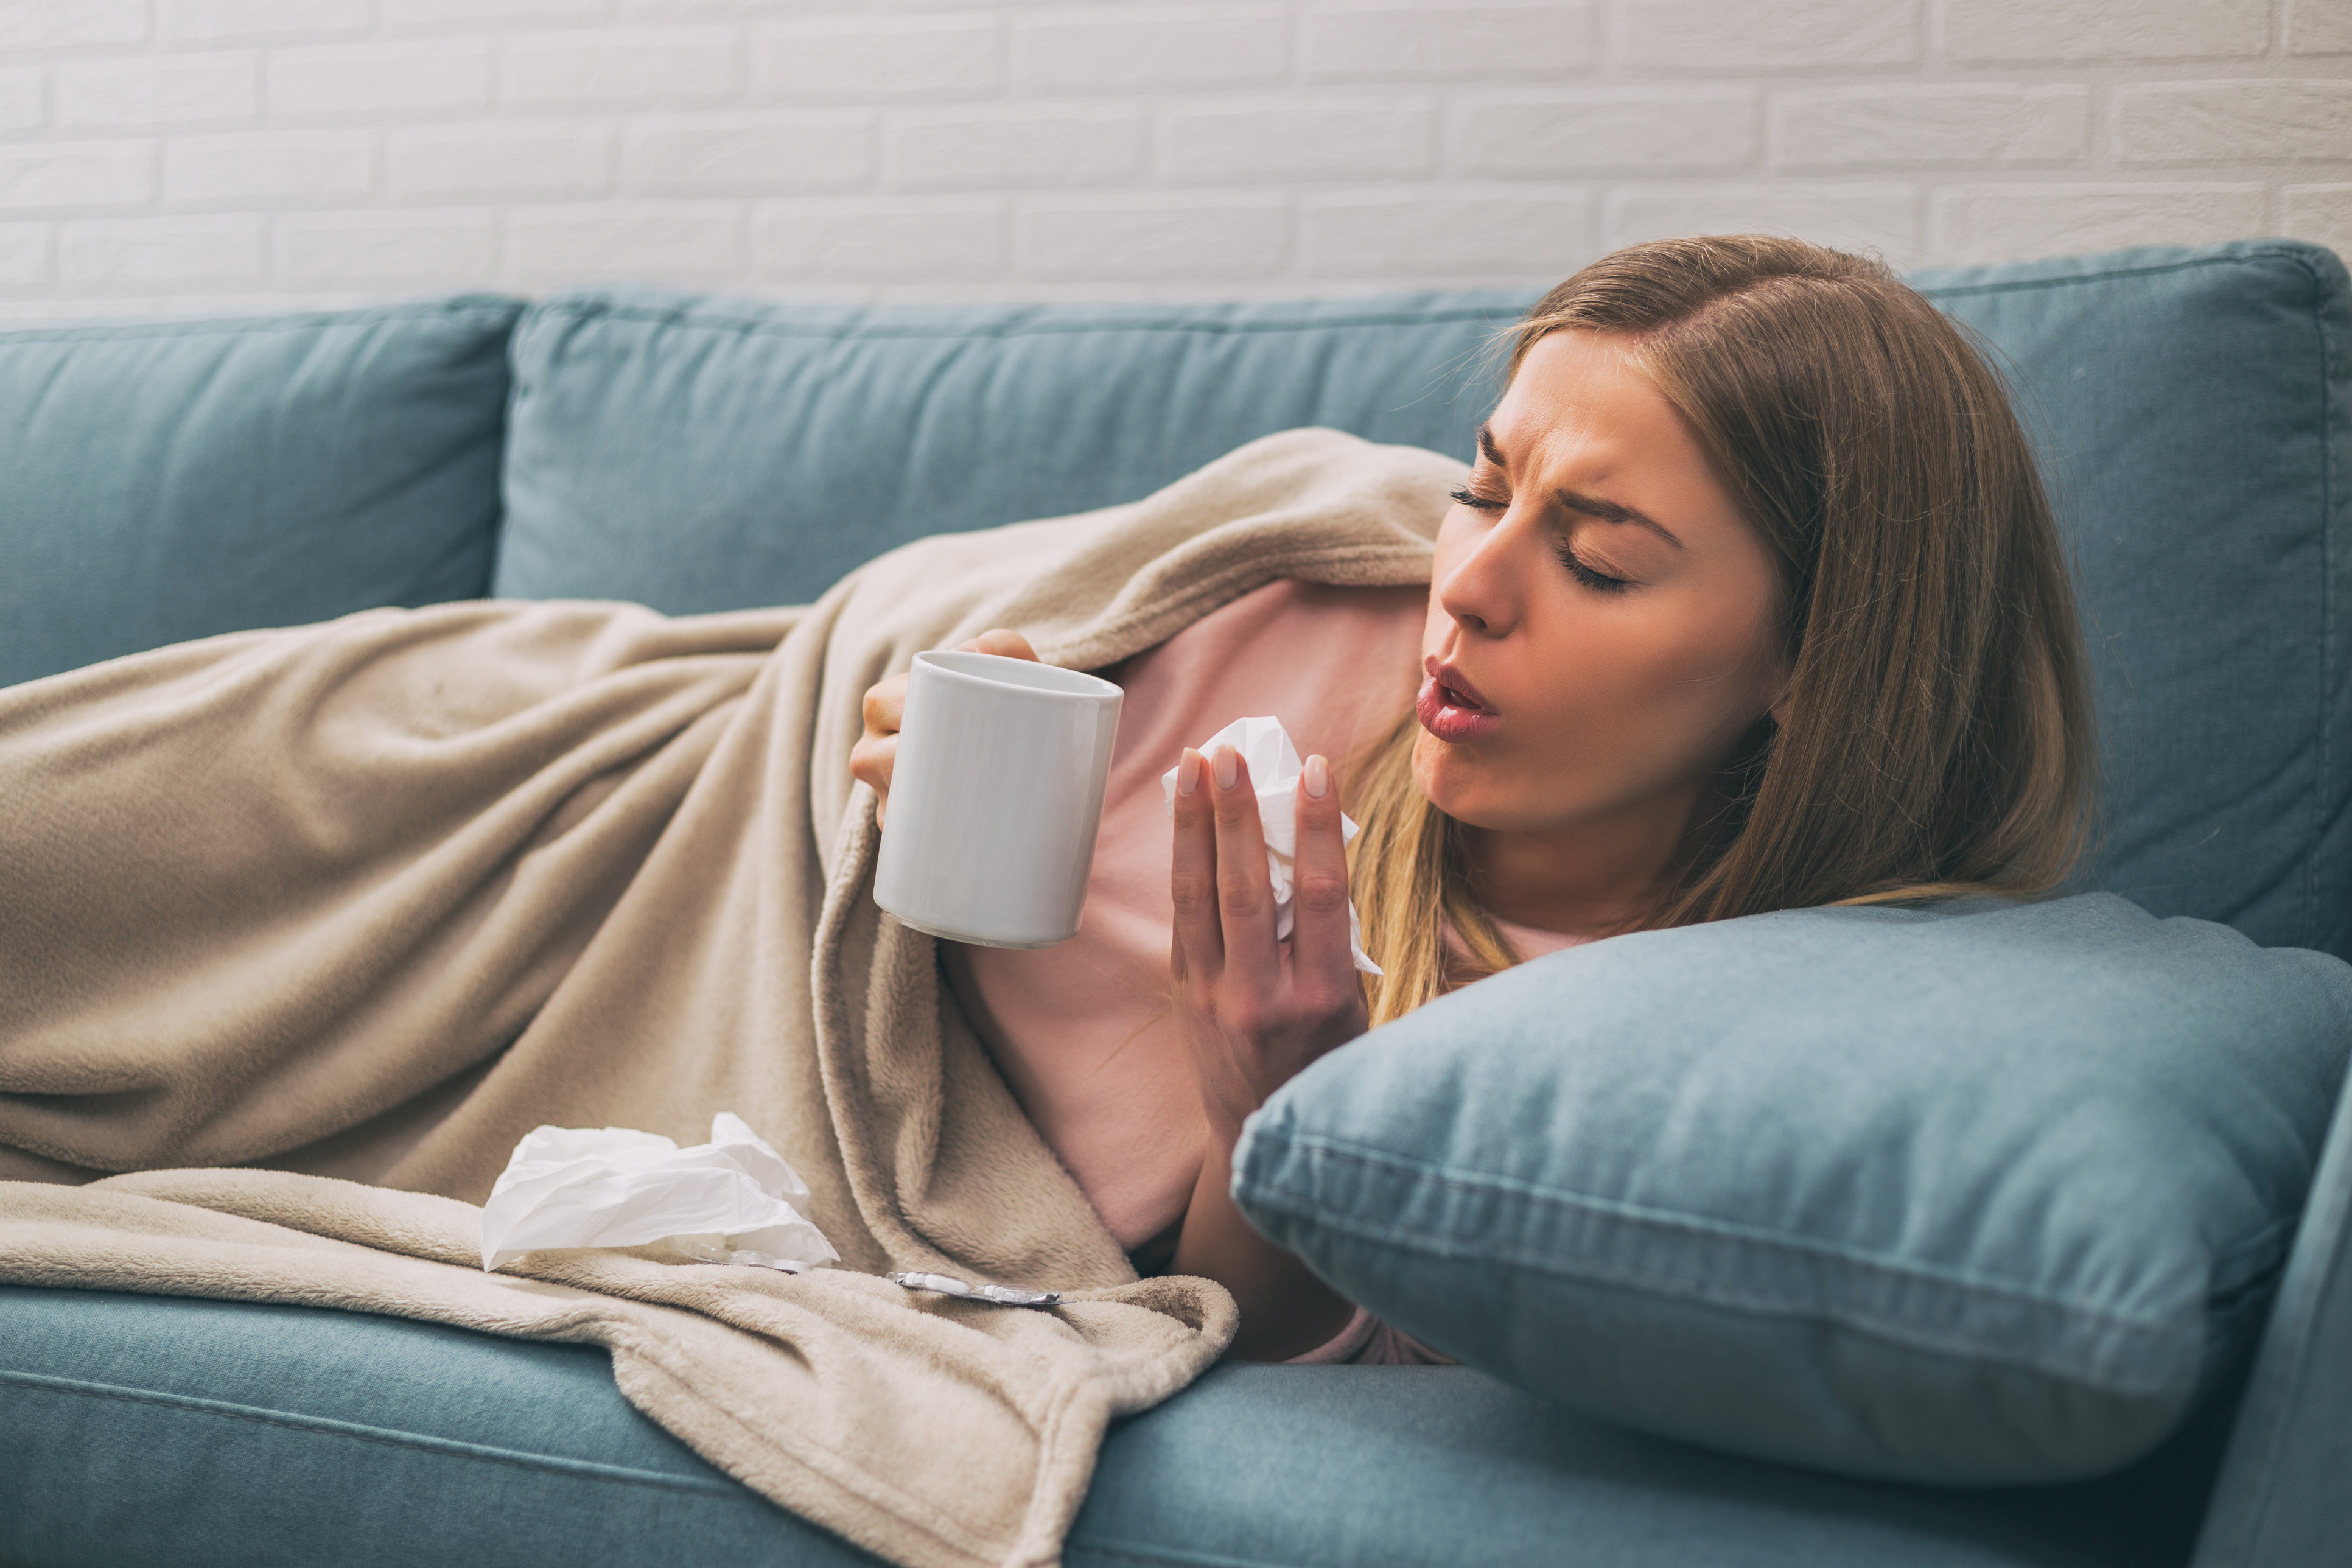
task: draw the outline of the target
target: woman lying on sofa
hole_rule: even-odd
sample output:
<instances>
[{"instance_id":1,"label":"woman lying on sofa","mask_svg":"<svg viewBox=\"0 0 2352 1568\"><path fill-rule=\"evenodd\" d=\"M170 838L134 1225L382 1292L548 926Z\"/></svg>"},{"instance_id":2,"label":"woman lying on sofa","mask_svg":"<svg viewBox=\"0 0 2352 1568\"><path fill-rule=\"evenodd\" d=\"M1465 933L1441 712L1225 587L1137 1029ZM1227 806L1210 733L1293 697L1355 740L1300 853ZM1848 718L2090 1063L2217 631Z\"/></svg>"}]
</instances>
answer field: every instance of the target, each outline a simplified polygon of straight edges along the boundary
<instances>
[{"instance_id":1,"label":"woman lying on sofa","mask_svg":"<svg viewBox=\"0 0 2352 1568\"><path fill-rule=\"evenodd\" d=\"M1431 1354L1347 1303L1240 1218L1228 1192L1242 1121L1315 1058L1444 992L1537 954L1612 934L1791 908L2055 888L2077 859L2092 769L2083 649L2054 527L2026 441L1992 372L1947 318L1875 264L1793 241L1740 237L1663 241L1613 253L1550 291L1517 329L1507 387L1440 531L1429 592L1267 584L1108 672L1129 692L1084 931L1063 948L1031 952L947 945L950 982L1031 1116L1140 1268L1216 1278L1242 1306L1237 1355L1410 1362ZM1279 942L1249 767L1230 746L1205 756L1186 743L1243 714L1278 713L1307 756L1298 798L1297 932ZM905 677L869 690L855 775L887 796ZM1172 861L1162 877L1160 768L1180 753ZM1349 897L1382 974L1366 989L1350 961ZM997 629L965 646L1034 658L1021 633ZM1343 799L1364 830L1343 849Z\"/></svg>"},{"instance_id":2,"label":"woman lying on sofa","mask_svg":"<svg viewBox=\"0 0 2352 1568\"><path fill-rule=\"evenodd\" d=\"M801 1277L793 1298L915 1368L997 1353L983 1340L935 1344L922 1312L875 1319L858 1292L890 1269L947 1272L1115 1299L1136 1346L1178 1360L1222 1347L1233 1292L1244 1356L1403 1359L1413 1354L1250 1230L1228 1198L1228 1162L1242 1120L1316 1057L1456 985L1571 941L1790 908L2057 885L2075 859L2091 766L2082 652L2053 525L2026 444L1995 377L1949 322L1876 265L1791 241L1724 237L1637 246L1579 272L1527 319L1475 465L1320 430L1267 436L1147 499L1103 512L920 542L860 566L814 605L674 619L615 603L467 601L181 644L1 690L0 1178L53 1183L249 1166L479 1204L535 1126L626 1126L691 1141L721 1111L738 1115L796 1166L842 1268ZM1040 952L947 947L883 919L869 892L877 792L889 784L898 687L877 678L989 626L1016 626L1055 663L1110 670L1129 692L1082 935ZM1189 749L1237 716L1281 716L1307 763L1296 940L1276 943L1245 768ZM271 1214L317 1217L359 1201L289 1179ZM180 1176L172 1204L245 1204L245 1187ZM1367 995L1349 963L1349 895L1382 977ZM1172 879L1159 775L1180 756ZM1364 824L1348 861L1337 836L1342 797Z\"/></svg>"}]
</instances>

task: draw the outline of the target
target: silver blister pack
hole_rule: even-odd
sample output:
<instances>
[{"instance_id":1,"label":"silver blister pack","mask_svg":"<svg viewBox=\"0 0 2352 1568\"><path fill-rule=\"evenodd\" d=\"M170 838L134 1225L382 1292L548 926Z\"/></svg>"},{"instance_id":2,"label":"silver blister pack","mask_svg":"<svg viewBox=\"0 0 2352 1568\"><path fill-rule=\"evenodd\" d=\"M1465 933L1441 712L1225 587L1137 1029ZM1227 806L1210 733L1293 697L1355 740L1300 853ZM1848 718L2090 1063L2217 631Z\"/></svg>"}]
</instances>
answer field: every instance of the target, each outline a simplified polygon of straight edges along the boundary
<instances>
[{"instance_id":1,"label":"silver blister pack","mask_svg":"<svg viewBox=\"0 0 2352 1568\"><path fill-rule=\"evenodd\" d=\"M1008 1306L1044 1309L1057 1306L1063 1299L1059 1291L1034 1291L991 1284L975 1286L952 1277L917 1271L893 1271L886 1277L906 1289Z\"/></svg>"}]
</instances>

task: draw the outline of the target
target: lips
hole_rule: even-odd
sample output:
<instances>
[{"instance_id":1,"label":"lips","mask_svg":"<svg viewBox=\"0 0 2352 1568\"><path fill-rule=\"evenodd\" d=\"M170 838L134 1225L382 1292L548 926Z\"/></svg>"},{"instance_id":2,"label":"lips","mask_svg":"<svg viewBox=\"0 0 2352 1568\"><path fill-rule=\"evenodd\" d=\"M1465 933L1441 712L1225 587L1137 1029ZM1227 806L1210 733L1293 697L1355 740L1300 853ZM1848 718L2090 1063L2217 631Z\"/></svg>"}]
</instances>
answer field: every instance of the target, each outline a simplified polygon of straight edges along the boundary
<instances>
[{"instance_id":1,"label":"lips","mask_svg":"<svg viewBox=\"0 0 2352 1568\"><path fill-rule=\"evenodd\" d=\"M1456 743L1472 740L1493 730L1499 717L1459 671L1432 657L1425 663L1425 678L1416 700L1416 713L1422 726L1438 740Z\"/></svg>"}]
</instances>

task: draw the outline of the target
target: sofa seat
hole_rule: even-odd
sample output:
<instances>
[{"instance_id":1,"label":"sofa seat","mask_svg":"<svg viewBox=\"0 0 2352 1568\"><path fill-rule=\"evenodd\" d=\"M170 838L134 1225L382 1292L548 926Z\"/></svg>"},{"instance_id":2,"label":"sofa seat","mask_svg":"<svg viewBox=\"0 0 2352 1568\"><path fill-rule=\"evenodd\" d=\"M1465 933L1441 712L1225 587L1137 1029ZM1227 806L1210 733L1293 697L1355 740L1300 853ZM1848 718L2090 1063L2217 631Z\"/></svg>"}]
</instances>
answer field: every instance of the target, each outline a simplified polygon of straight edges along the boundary
<instances>
[{"instance_id":1,"label":"sofa seat","mask_svg":"<svg viewBox=\"0 0 2352 1568\"><path fill-rule=\"evenodd\" d=\"M315 1565L327 1541L340 1568L467 1560L509 1568L725 1564L730 1568L845 1568L879 1560L771 1505L703 1462L622 1400L601 1349L514 1342L408 1320L205 1300L0 1288L0 1505L15 1562L48 1568ZM2206 1423L2123 1474L2082 1486L1954 1492L1853 1481L1645 1437L1553 1406L1466 1369L1227 1366L1112 1433L1066 1553L1070 1568L1373 1568L1444 1563L1454 1568L1731 1563L1759 1568L1902 1563L1910 1568L2138 1568L2187 1562L2219 1446Z\"/></svg>"}]
</instances>

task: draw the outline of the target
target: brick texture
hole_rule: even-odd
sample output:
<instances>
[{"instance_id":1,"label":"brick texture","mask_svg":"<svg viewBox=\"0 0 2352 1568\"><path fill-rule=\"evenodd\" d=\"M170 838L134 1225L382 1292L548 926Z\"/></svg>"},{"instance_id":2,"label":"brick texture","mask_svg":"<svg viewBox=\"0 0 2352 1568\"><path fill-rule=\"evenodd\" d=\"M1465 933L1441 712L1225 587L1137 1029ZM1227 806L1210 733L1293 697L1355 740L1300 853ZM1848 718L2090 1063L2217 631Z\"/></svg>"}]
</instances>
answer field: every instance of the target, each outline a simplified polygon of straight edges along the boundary
<instances>
[{"instance_id":1,"label":"brick texture","mask_svg":"<svg viewBox=\"0 0 2352 1568\"><path fill-rule=\"evenodd\" d=\"M1278 8L1233 14L1117 14L1044 17L1016 25L1012 36L1013 80L1022 89L1047 92L1105 93L1255 86L1280 82L1289 76L1291 19Z\"/></svg>"},{"instance_id":2,"label":"brick texture","mask_svg":"<svg viewBox=\"0 0 2352 1568\"><path fill-rule=\"evenodd\" d=\"M1920 58L1920 7L1893 0L1621 0L1622 47L1629 62L1655 71L1693 71L1745 76L1778 69L1811 70L1908 65Z\"/></svg>"},{"instance_id":3,"label":"brick texture","mask_svg":"<svg viewBox=\"0 0 2352 1568\"><path fill-rule=\"evenodd\" d=\"M47 142L0 147L0 212L21 212L40 209L65 210L134 206L151 202L157 194L157 144L146 139L93 142Z\"/></svg>"},{"instance_id":4,"label":"brick texture","mask_svg":"<svg viewBox=\"0 0 2352 1568\"><path fill-rule=\"evenodd\" d=\"M550 120L407 128L391 132L384 145L384 184L388 196L440 202L505 196L559 196L596 193L612 186L616 157L611 128L596 121Z\"/></svg>"},{"instance_id":5,"label":"brick texture","mask_svg":"<svg viewBox=\"0 0 2352 1568\"><path fill-rule=\"evenodd\" d=\"M174 288L210 285L250 287L264 279L264 221L252 216L236 216L85 220L63 224L58 237L58 265L61 281L69 287Z\"/></svg>"},{"instance_id":6,"label":"brick texture","mask_svg":"<svg viewBox=\"0 0 2352 1568\"><path fill-rule=\"evenodd\" d=\"M642 195L703 195L730 192L757 196L777 193L856 190L870 187L877 170L878 155L875 120L865 110L737 113L663 117L635 121L625 131L622 156L624 189Z\"/></svg>"},{"instance_id":7,"label":"brick texture","mask_svg":"<svg viewBox=\"0 0 2352 1568\"><path fill-rule=\"evenodd\" d=\"M1304 74L1309 81L1416 83L1457 80L1478 82L1523 78L1559 79L1582 75L1597 62L1593 7L1576 0L1540 0L1517 5L1427 6L1394 4L1310 11L1301 19Z\"/></svg>"},{"instance_id":8,"label":"brick texture","mask_svg":"<svg viewBox=\"0 0 2352 1568\"><path fill-rule=\"evenodd\" d=\"M1104 201L1065 199L1034 204L1023 216L1020 247L1028 274L1049 279L1100 279L1147 282L1168 279L1213 280L1268 278L1287 263L1292 248L1293 217L1288 205L1275 197Z\"/></svg>"},{"instance_id":9,"label":"brick texture","mask_svg":"<svg viewBox=\"0 0 2352 1568\"><path fill-rule=\"evenodd\" d=\"M49 254L50 236L46 226L37 224L0 223L0 286L23 290L41 289L50 280Z\"/></svg>"},{"instance_id":10,"label":"brick texture","mask_svg":"<svg viewBox=\"0 0 2352 1568\"><path fill-rule=\"evenodd\" d=\"M1937 252L1960 261L1992 261L2016 256L2153 244L2206 244L2262 234L2266 227L2266 194L2261 185L2249 183L1956 187L1937 193L1932 217Z\"/></svg>"},{"instance_id":11,"label":"brick texture","mask_svg":"<svg viewBox=\"0 0 2352 1568\"><path fill-rule=\"evenodd\" d=\"M1517 100L1501 93L1484 97L1459 110L1450 135L1449 166L1470 176L1538 180L1567 165L1595 174L1727 171L1750 165L1759 155L1761 94L1748 89L1653 89L1610 90Z\"/></svg>"},{"instance_id":12,"label":"brick texture","mask_svg":"<svg viewBox=\"0 0 2352 1568\"><path fill-rule=\"evenodd\" d=\"M2284 220L2280 226L2285 235L2330 246L2342 255L2352 256L2352 183L2332 184L2288 186L2283 193Z\"/></svg>"},{"instance_id":13,"label":"brick texture","mask_svg":"<svg viewBox=\"0 0 2352 1568\"><path fill-rule=\"evenodd\" d=\"M2058 62L2243 58L2263 53L2269 36L2271 0L1945 0L1943 45L1952 59L1964 62Z\"/></svg>"},{"instance_id":14,"label":"brick texture","mask_svg":"<svg viewBox=\"0 0 2352 1568\"><path fill-rule=\"evenodd\" d=\"M270 117L299 121L320 118L363 119L397 115L425 118L485 110L491 102L491 48L476 39L414 43L394 42L270 51L263 72L265 101Z\"/></svg>"},{"instance_id":15,"label":"brick texture","mask_svg":"<svg viewBox=\"0 0 2352 1568\"><path fill-rule=\"evenodd\" d=\"M1001 26L991 20L951 16L865 23L789 24L758 30L751 48L752 83L760 94L770 99L813 101L936 102L941 99L995 96L1002 85L1003 45Z\"/></svg>"},{"instance_id":16,"label":"brick texture","mask_svg":"<svg viewBox=\"0 0 2352 1568\"><path fill-rule=\"evenodd\" d=\"M1308 200L1302 214L1302 252L1316 270L1338 278L1377 278L1396 265L1400 249L1414 272L1449 282L1463 283L1530 278L1555 283L1573 267L1559 258L1591 255L1597 247L1590 202L1547 193L1500 191L1478 195L1429 193L1320 196Z\"/></svg>"},{"instance_id":17,"label":"brick texture","mask_svg":"<svg viewBox=\"0 0 2352 1568\"><path fill-rule=\"evenodd\" d=\"M1757 232L1792 235L1841 247L1873 251L1897 259L1919 254L1916 191L1900 184L1832 184L1743 183L1628 188L1612 194L1605 206L1602 242L1611 247L1682 234Z\"/></svg>"},{"instance_id":18,"label":"brick texture","mask_svg":"<svg viewBox=\"0 0 2352 1568\"><path fill-rule=\"evenodd\" d=\"M208 126L254 121L260 110L257 56L247 52L180 57L162 56L119 61L89 62L58 67L53 79L56 121L63 128L84 131L178 126Z\"/></svg>"},{"instance_id":19,"label":"brick texture","mask_svg":"<svg viewBox=\"0 0 2352 1568\"><path fill-rule=\"evenodd\" d=\"M150 22L148 0L11 0L0 7L0 50L23 51L69 49L79 47L141 44L148 36Z\"/></svg>"},{"instance_id":20,"label":"brick texture","mask_svg":"<svg viewBox=\"0 0 2352 1568\"><path fill-rule=\"evenodd\" d=\"M2338 0L2286 0L2285 40L2292 54L2298 56L2352 54L2352 7Z\"/></svg>"},{"instance_id":21,"label":"brick texture","mask_svg":"<svg viewBox=\"0 0 2352 1568\"><path fill-rule=\"evenodd\" d=\"M46 117L46 88L42 73L34 68L0 69L0 134L33 131L42 126Z\"/></svg>"},{"instance_id":22,"label":"brick texture","mask_svg":"<svg viewBox=\"0 0 2352 1568\"><path fill-rule=\"evenodd\" d=\"M1008 110L946 111L910 116L885 126L882 173L886 186L909 190L970 191L1125 183L1142 170L1146 137L1143 119L1130 109L1020 108Z\"/></svg>"},{"instance_id":23,"label":"brick texture","mask_svg":"<svg viewBox=\"0 0 2352 1568\"><path fill-rule=\"evenodd\" d=\"M2282 159L2322 161L2352 155L2352 79L2150 84L2119 89L2116 100L2115 144L2123 163L2147 164L2221 163Z\"/></svg>"},{"instance_id":24,"label":"brick texture","mask_svg":"<svg viewBox=\"0 0 2352 1568\"><path fill-rule=\"evenodd\" d=\"M163 146L163 186L167 198L175 203L212 205L341 202L369 197L374 189L376 163L375 138L362 132L313 130L177 137Z\"/></svg>"},{"instance_id":25,"label":"brick texture","mask_svg":"<svg viewBox=\"0 0 2352 1568\"><path fill-rule=\"evenodd\" d=\"M687 282L702 282L739 274L743 261L744 214L733 203L614 201L520 208L508 216L505 276L526 286L607 281L646 275L665 276Z\"/></svg>"},{"instance_id":26,"label":"brick texture","mask_svg":"<svg viewBox=\"0 0 2352 1568\"><path fill-rule=\"evenodd\" d=\"M161 37L169 42L274 41L353 35L366 31L373 18L370 0L158 0Z\"/></svg>"},{"instance_id":27,"label":"brick texture","mask_svg":"<svg viewBox=\"0 0 2352 1568\"><path fill-rule=\"evenodd\" d=\"M499 258L498 217L490 209L410 209L390 210L306 211L279 219L274 237L277 275L292 282L351 284L364 288L404 287L466 287L495 274Z\"/></svg>"},{"instance_id":28,"label":"brick texture","mask_svg":"<svg viewBox=\"0 0 2352 1568\"><path fill-rule=\"evenodd\" d=\"M877 279L908 284L949 278L967 286L1000 276L1009 253L1006 212L999 201L946 198L764 205L754 216L751 245L759 277L790 283L869 284Z\"/></svg>"},{"instance_id":29,"label":"brick texture","mask_svg":"<svg viewBox=\"0 0 2352 1568\"><path fill-rule=\"evenodd\" d=\"M590 32L519 38L505 46L500 79L502 101L518 108L575 107L638 108L722 100L736 95L742 55L734 37L719 29L668 30L646 29Z\"/></svg>"},{"instance_id":30,"label":"brick texture","mask_svg":"<svg viewBox=\"0 0 2352 1568\"><path fill-rule=\"evenodd\" d=\"M1341 99L1304 105L1283 101L1189 107L1170 112L1160 126L1160 165L1171 179L1188 184L1367 179L1433 174L1438 139L1434 106L1423 100Z\"/></svg>"},{"instance_id":31,"label":"brick texture","mask_svg":"<svg viewBox=\"0 0 2352 1568\"><path fill-rule=\"evenodd\" d=\"M530 291L615 279L853 299L1186 297L1554 282L1608 247L1669 233L1759 228L1877 250L1898 267L2274 234L2352 245L2352 0L0 0L0 318L348 300L461 287Z\"/></svg>"},{"instance_id":32,"label":"brick texture","mask_svg":"<svg viewBox=\"0 0 2352 1568\"><path fill-rule=\"evenodd\" d=\"M2062 167L2081 160L2088 151L2089 95L2082 86L1951 85L1799 89L1780 95L1774 103L1769 133L1772 161L1779 167L1804 171L1991 167Z\"/></svg>"}]
</instances>

